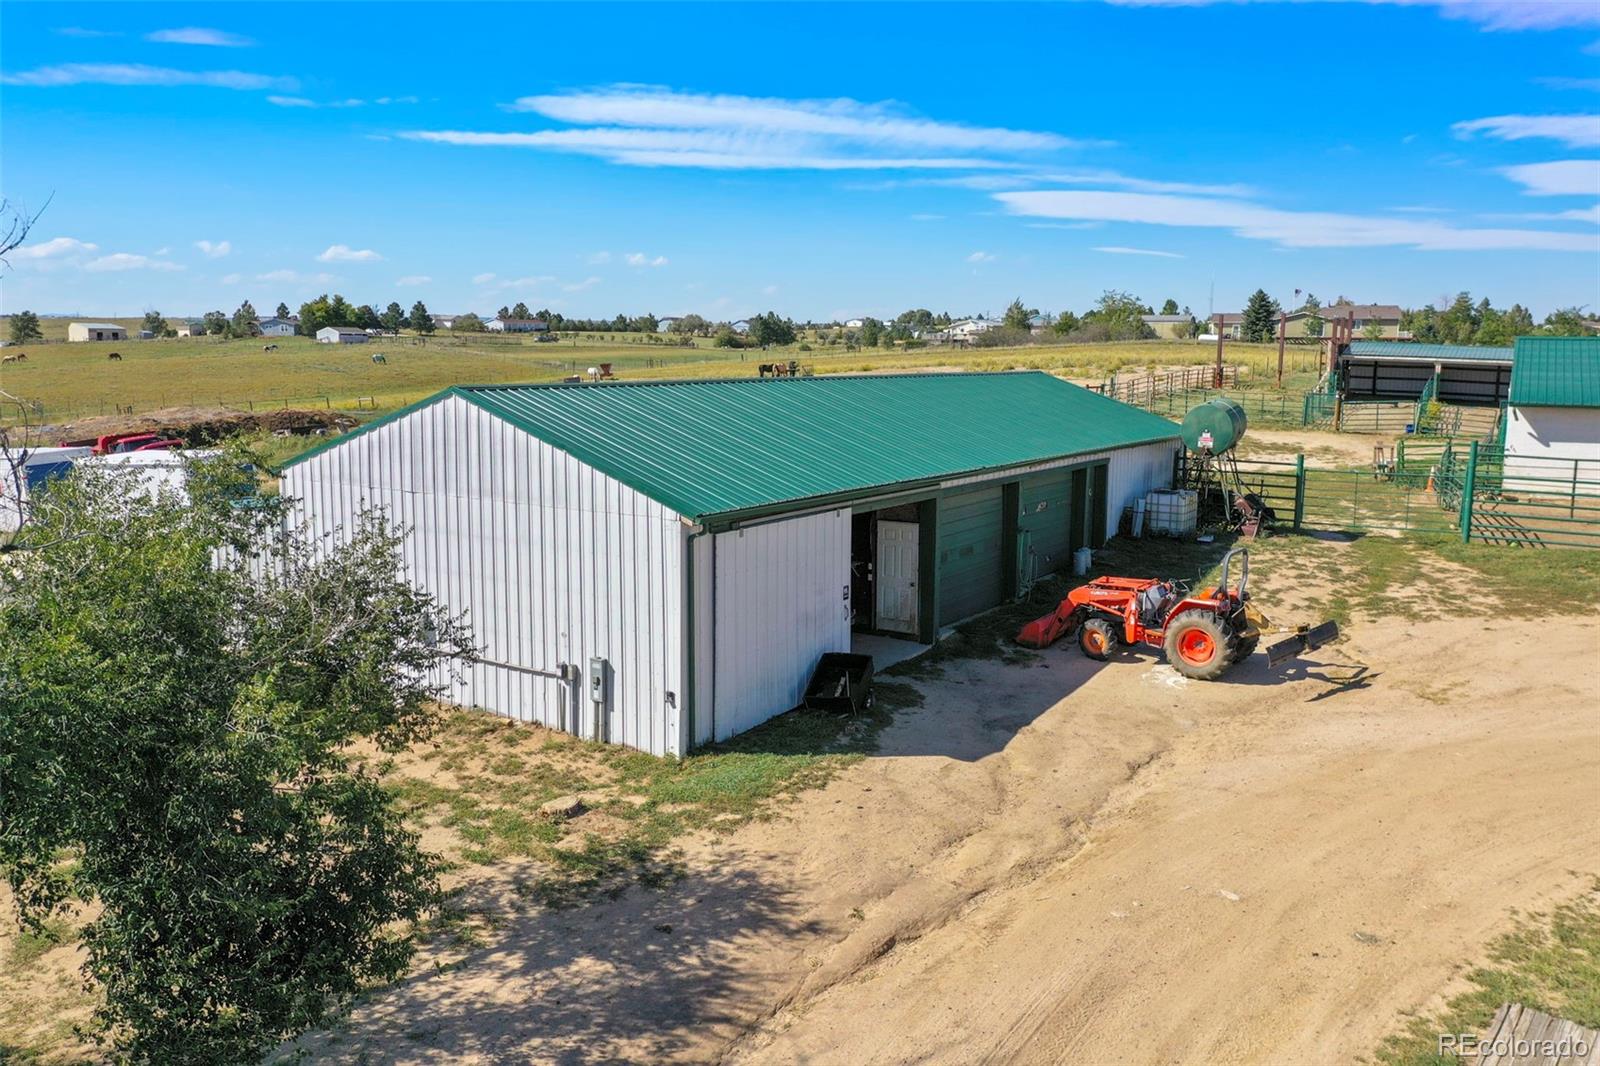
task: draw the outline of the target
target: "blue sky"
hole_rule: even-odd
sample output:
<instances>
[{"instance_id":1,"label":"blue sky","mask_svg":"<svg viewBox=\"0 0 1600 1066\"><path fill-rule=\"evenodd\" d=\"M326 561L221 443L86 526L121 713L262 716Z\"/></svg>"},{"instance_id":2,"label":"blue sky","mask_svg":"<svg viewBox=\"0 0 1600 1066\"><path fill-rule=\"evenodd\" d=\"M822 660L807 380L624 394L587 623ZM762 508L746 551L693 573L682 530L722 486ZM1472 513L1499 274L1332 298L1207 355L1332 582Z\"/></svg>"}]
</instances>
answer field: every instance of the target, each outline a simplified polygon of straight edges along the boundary
<instances>
[{"instance_id":1,"label":"blue sky","mask_svg":"<svg viewBox=\"0 0 1600 1066\"><path fill-rule=\"evenodd\" d=\"M262 311L332 291L358 303L425 300L434 311L489 311L520 300L578 316L691 312L727 319L771 308L804 320L891 314L917 305L962 314L999 311L1015 295L1044 310L1083 309L1106 287L1208 310L1235 310L1257 286L1289 303L1295 290L1416 306L1465 288L1505 306L1600 305L1600 4L1471 0L1337 3L1130 1L1116 3L883 5L141 4L4 3L0 56L0 177L6 197L34 207L55 198L0 282L0 309L115 315L231 310L247 297Z\"/></svg>"}]
</instances>

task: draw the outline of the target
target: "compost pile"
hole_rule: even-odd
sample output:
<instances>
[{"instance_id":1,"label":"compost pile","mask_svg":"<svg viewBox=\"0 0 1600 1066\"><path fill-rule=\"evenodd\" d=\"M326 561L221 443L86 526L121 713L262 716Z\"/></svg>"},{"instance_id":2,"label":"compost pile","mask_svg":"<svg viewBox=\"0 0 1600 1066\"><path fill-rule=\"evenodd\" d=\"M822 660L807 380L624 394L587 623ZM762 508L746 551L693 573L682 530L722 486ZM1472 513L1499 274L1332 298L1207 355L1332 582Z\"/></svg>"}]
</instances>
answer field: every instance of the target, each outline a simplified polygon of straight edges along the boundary
<instances>
[{"instance_id":1,"label":"compost pile","mask_svg":"<svg viewBox=\"0 0 1600 1066\"><path fill-rule=\"evenodd\" d=\"M152 433L164 438L180 438L193 447L210 445L239 434L261 431L282 435L319 435L345 431L357 424L357 420L340 412L293 409L247 412L220 408L172 407L135 415L98 416L38 429L34 435L49 441L87 439L118 433Z\"/></svg>"}]
</instances>

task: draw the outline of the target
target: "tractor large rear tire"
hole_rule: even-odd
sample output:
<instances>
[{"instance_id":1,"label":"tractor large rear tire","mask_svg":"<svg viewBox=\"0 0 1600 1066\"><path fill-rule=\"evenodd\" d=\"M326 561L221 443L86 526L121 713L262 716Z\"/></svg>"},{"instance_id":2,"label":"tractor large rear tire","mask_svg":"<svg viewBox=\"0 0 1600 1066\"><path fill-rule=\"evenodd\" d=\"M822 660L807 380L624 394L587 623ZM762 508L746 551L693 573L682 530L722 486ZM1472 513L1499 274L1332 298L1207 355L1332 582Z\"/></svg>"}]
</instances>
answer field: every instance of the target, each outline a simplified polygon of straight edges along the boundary
<instances>
[{"instance_id":1,"label":"tractor large rear tire","mask_svg":"<svg viewBox=\"0 0 1600 1066\"><path fill-rule=\"evenodd\" d=\"M1231 625L1211 611L1192 609L1181 613L1171 621L1165 632L1164 649L1169 664L1182 675L1197 680L1215 680L1228 670L1240 657L1240 638Z\"/></svg>"},{"instance_id":2,"label":"tractor large rear tire","mask_svg":"<svg viewBox=\"0 0 1600 1066\"><path fill-rule=\"evenodd\" d=\"M1079 629L1079 647L1085 656L1097 661L1106 661L1117 646L1118 640L1115 627L1111 621L1105 618L1095 617L1085 621Z\"/></svg>"}]
</instances>

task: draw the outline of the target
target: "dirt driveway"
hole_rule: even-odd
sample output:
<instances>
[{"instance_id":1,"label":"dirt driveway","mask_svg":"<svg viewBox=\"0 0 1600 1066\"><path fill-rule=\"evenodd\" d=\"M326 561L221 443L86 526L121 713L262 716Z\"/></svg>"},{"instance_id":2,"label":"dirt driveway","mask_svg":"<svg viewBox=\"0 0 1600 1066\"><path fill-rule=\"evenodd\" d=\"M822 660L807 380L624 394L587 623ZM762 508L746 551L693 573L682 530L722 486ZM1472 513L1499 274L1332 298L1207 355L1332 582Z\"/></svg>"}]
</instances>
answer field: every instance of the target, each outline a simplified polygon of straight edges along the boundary
<instances>
[{"instance_id":1,"label":"dirt driveway","mask_svg":"<svg viewBox=\"0 0 1600 1066\"><path fill-rule=\"evenodd\" d=\"M1189 684L1150 658L1129 655L1101 667L1060 646L1028 666L966 660L921 683L927 704L899 714L877 754L786 809L781 818L689 846L686 878L664 891L633 888L614 901L552 914L520 906L511 883L483 888L502 924L466 962L378 995L314 1049L320 1061L403 1063L651 1060L769 1062L1337 1062L1365 1053L1411 1009L1428 1006L1515 909L1535 908L1600 872L1600 683L1573 664L1594 661L1600 628L1589 616L1551 626L1481 620L1359 623L1347 641L1282 674L1269 674L1260 656L1218 685Z\"/></svg>"}]
</instances>

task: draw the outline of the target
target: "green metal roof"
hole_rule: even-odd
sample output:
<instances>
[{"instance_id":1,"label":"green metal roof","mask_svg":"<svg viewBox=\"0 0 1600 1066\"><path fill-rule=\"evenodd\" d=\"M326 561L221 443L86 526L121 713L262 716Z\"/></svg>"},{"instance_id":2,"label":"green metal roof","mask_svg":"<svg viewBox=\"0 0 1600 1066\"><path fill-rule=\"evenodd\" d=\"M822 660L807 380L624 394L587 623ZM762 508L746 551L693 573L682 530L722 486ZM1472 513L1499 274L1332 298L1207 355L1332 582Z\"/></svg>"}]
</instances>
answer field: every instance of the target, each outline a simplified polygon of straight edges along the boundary
<instances>
[{"instance_id":1,"label":"green metal roof","mask_svg":"<svg viewBox=\"0 0 1600 1066\"><path fill-rule=\"evenodd\" d=\"M1508 404L1519 406L1600 407L1600 338L1574 337L1524 337L1517 338Z\"/></svg>"},{"instance_id":2,"label":"green metal roof","mask_svg":"<svg viewBox=\"0 0 1600 1066\"><path fill-rule=\"evenodd\" d=\"M795 501L847 499L883 488L1017 466L1142 443L1179 438L1175 423L1040 372L1015 373L874 375L666 382L453 387L416 407L456 394L690 518L770 510Z\"/></svg>"},{"instance_id":3,"label":"green metal roof","mask_svg":"<svg viewBox=\"0 0 1600 1066\"><path fill-rule=\"evenodd\" d=\"M1396 341L1354 341L1345 346L1346 355L1420 361L1462 361L1511 363L1514 349L1508 347L1454 345Z\"/></svg>"}]
</instances>

